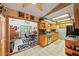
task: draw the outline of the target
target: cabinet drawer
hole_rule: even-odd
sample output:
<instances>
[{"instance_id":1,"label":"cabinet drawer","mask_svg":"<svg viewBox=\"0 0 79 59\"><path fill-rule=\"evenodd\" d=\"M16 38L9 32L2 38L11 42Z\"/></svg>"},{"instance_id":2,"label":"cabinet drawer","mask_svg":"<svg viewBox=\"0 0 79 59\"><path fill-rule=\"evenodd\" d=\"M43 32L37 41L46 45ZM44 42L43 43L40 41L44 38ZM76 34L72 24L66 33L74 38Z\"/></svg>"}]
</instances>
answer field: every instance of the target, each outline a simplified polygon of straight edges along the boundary
<instances>
[{"instance_id":1,"label":"cabinet drawer","mask_svg":"<svg viewBox=\"0 0 79 59\"><path fill-rule=\"evenodd\" d=\"M79 56L79 52L76 51L68 48L65 48L65 53L72 56Z\"/></svg>"}]
</instances>

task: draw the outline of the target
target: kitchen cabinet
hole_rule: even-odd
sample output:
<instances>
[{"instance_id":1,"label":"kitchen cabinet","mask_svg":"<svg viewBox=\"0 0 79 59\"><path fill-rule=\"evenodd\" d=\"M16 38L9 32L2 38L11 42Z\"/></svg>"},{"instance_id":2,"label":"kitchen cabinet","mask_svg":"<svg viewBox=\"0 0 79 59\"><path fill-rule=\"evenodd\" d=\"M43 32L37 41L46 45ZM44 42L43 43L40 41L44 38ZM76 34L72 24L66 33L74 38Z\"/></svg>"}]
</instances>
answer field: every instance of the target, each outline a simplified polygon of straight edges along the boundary
<instances>
[{"instance_id":1,"label":"kitchen cabinet","mask_svg":"<svg viewBox=\"0 0 79 59\"><path fill-rule=\"evenodd\" d=\"M10 40L12 40L12 39L16 38L16 30L14 28L10 28Z\"/></svg>"},{"instance_id":2,"label":"kitchen cabinet","mask_svg":"<svg viewBox=\"0 0 79 59\"><path fill-rule=\"evenodd\" d=\"M47 25L49 25L47 22L45 25L46 26L46 30L50 27Z\"/></svg>"},{"instance_id":3,"label":"kitchen cabinet","mask_svg":"<svg viewBox=\"0 0 79 59\"><path fill-rule=\"evenodd\" d=\"M39 23L38 21L38 29L46 29L45 22L44 24L41 20Z\"/></svg>"},{"instance_id":4,"label":"kitchen cabinet","mask_svg":"<svg viewBox=\"0 0 79 59\"><path fill-rule=\"evenodd\" d=\"M40 46L44 47L48 45L49 43L49 39L48 36L44 35L39 35L39 42ZM59 34L57 33L53 33L50 39L51 42L50 43L51 43L59 39Z\"/></svg>"},{"instance_id":5,"label":"kitchen cabinet","mask_svg":"<svg viewBox=\"0 0 79 59\"><path fill-rule=\"evenodd\" d=\"M76 51L72 49L66 48L65 49L65 53L70 56L79 56L79 52Z\"/></svg>"},{"instance_id":6,"label":"kitchen cabinet","mask_svg":"<svg viewBox=\"0 0 79 59\"><path fill-rule=\"evenodd\" d=\"M38 34L39 32L38 37L38 42L41 47L43 47L47 45L47 41L45 32L46 30L46 24L41 21L39 22L38 23Z\"/></svg>"},{"instance_id":7,"label":"kitchen cabinet","mask_svg":"<svg viewBox=\"0 0 79 59\"><path fill-rule=\"evenodd\" d=\"M52 35L52 42L53 42L59 39L59 34L57 32L53 32Z\"/></svg>"},{"instance_id":8,"label":"kitchen cabinet","mask_svg":"<svg viewBox=\"0 0 79 59\"><path fill-rule=\"evenodd\" d=\"M65 43L65 45L70 47L71 46L72 46L74 42L69 40L66 40Z\"/></svg>"},{"instance_id":9,"label":"kitchen cabinet","mask_svg":"<svg viewBox=\"0 0 79 59\"><path fill-rule=\"evenodd\" d=\"M69 39L66 39L65 44L65 52L67 55L74 56L79 56L79 41L73 41L77 39L72 39L72 41L69 37Z\"/></svg>"},{"instance_id":10,"label":"kitchen cabinet","mask_svg":"<svg viewBox=\"0 0 79 59\"><path fill-rule=\"evenodd\" d=\"M59 25L59 27L63 29L64 28L66 28L66 23L62 23L62 21Z\"/></svg>"},{"instance_id":11,"label":"kitchen cabinet","mask_svg":"<svg viewBox=\"0 0 79 59\"><path fill-rule=\"evenodd\" d=\"M55 41L59 39L59 35L58 32L55 32L51 31L56 29L56 24L52 24L39 22L38 24L39 34L39 38L38 42L39 40L39 45L43 47L44 47Z\"/></svg>"},{"instance_id":12,"label":"kitchen cabinet","mask_svg":"<svg viewBox=\"0 0 79 59\"><path fill-rule=\"evenodd\" d=\"M39 42L40 46L45 47L47 44L48 40L46 36L44 35L39 35Z\"/></svg>"},{"instance_id":13,"label":"kitchen cabinet","mask_svg":"<svg viewBox=\"0 0 79 59\"><path fill-rule=\"evenodd\" d=\"M50 24L50 26L51 30L57 29L55 28L57 27L56 24Z\"/></svg>"}]
</instances>

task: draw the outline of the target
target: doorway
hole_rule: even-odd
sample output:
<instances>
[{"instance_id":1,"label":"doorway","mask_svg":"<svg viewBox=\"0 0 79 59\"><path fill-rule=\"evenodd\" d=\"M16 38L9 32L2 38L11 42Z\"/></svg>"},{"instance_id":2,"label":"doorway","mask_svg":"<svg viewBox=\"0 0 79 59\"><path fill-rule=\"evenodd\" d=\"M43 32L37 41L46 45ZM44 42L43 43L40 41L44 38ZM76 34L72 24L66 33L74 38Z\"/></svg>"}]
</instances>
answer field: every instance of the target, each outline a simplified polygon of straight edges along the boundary
<instances>
[{"instance_id":1,"label":"doorway","mask_svg":"<svg viewBox=\"0 0 79 59\"><path fill-rule=\"evenodd\" d=\"M37 45L37 23L35 22L33 22L25 20L17 19L13 18L9 18L9 29L8 27L9 33L9 50L10 54L12 54L23 51L23 50L28 49L32 47Z\"/></svg>"}]
</instances>

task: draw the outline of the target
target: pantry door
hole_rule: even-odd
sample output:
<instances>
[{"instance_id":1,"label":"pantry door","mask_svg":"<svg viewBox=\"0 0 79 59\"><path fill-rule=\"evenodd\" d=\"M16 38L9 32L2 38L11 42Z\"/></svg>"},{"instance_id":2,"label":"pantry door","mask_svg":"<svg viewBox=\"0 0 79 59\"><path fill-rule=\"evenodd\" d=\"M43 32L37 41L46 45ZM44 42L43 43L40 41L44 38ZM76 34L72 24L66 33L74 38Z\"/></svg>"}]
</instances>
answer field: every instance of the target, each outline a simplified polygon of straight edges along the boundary
<instances>
[{"instance_id":1,"label":"pantry door","mask_svg":"<svg viewBox=\"0 0 79 59\"><path fill-rule=\"evenodd\" d=\"M2 47L1 43L2 37L2 27L1 16L0 18L0 57L2 54Z\"/></svg>"}]
</instances>

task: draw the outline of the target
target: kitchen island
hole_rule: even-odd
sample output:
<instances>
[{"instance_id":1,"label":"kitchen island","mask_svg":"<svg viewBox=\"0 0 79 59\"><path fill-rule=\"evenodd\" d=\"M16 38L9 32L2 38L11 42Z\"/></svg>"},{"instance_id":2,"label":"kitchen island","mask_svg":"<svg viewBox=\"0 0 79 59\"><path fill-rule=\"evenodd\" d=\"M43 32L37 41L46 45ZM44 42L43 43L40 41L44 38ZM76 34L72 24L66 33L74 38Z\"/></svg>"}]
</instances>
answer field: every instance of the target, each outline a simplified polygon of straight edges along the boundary
<instances>
[{"instance_id":1,"label":"kitchen island","mask_svg":"<svg viewBox=\"0 0 79 59\"><path fill-rule=\"evenodd\" d=\"M65 42L65 53L70 56L79 56L79 36L68 36L64 39L66 39Z\"/></svg>"}]
</instances>

